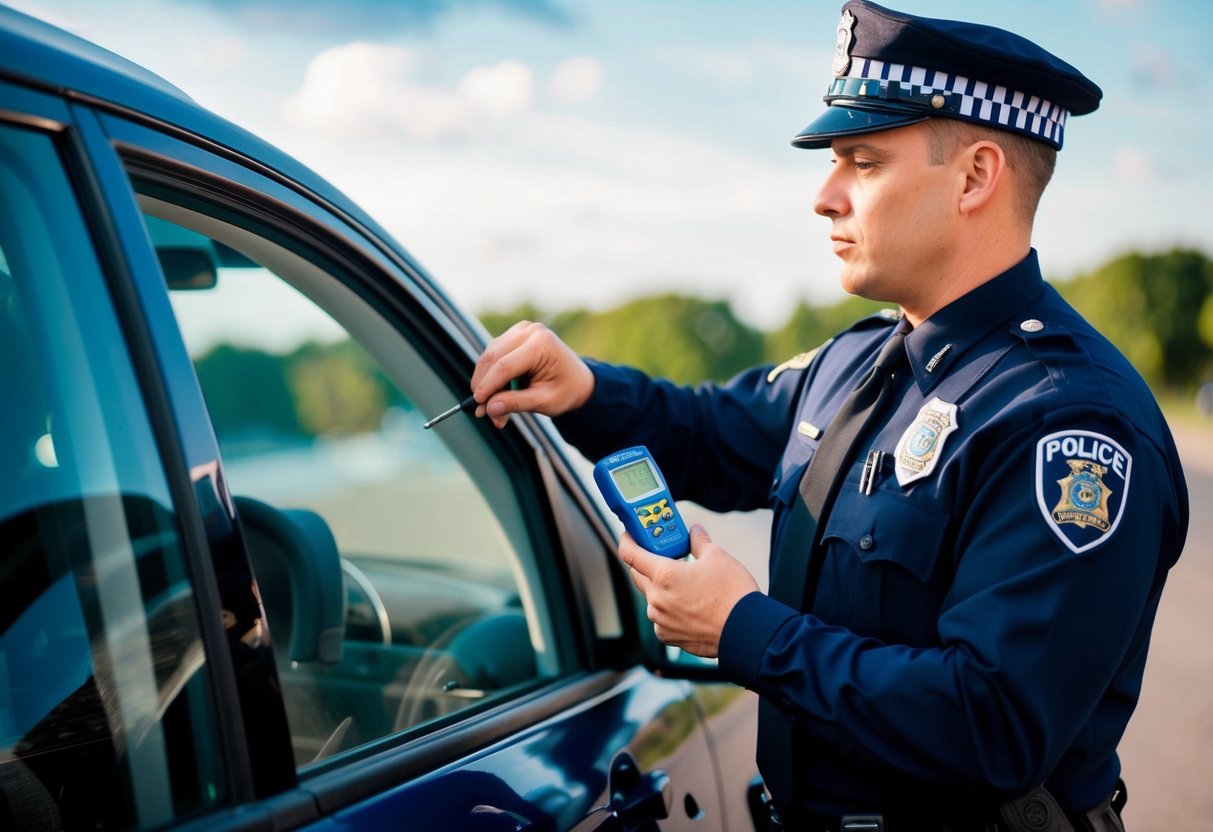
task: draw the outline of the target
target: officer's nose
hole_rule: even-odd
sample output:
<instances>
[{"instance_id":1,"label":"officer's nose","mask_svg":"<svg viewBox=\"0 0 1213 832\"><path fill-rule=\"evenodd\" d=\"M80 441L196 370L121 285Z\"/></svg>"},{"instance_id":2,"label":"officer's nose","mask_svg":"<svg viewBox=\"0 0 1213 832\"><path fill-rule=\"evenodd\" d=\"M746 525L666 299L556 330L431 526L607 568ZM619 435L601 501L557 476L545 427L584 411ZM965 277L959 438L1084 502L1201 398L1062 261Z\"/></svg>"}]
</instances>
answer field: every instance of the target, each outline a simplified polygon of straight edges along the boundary
<instances>
[{"instance_id":1,"label":"officer's nose","mask_svg":"<svg viewBox=\"0 0 1213 832\"><path fill-rule=\"evenodd\" d=\"M845 191L841 186L839 179L840 165L836 162L831 165L830 172L821 186L814 199L813 208L815 213L822 216L832 218L846 215L849 211Z\"/></svg>"}]
</instances>

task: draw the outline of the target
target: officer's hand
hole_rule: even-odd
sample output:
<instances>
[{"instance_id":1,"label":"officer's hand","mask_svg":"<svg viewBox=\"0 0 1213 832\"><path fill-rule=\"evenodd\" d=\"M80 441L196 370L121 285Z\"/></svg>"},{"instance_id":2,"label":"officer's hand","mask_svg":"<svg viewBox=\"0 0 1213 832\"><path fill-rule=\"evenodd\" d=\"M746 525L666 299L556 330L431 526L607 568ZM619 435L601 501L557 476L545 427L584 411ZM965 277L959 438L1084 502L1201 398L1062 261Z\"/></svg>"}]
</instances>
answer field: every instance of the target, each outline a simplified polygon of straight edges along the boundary
<instances>
[{"instance_id":1,"label":"officer's hand","mask_svg":"<svg viewBox=\"0 0 1213 832\"><path fill-rule=\"evenodd\" d=\"M717 657L720 637L727 618L737 601L758 588L757 582L742 563L714 543L699 524L691 527L691 549L695 560L674 560L653 554L641 548L625 533L620 541L619 556L630 568L631 579L647 600L647 616L654 624L655 633L661 641L705 658Z\"/></svg>"},{"instance_id":2,"label":"officer's hand","mask_svg":"<svg viewBox=\"0 0 1213 832\"><path fill-rule=\"evenodd\" d=\"M587 401L594 389L594 376L584 361L543 324L522 320L491 342L478 360L471 381L472 392L478 404L476 416L488 415L496 427L503 428L512 412L533 412L556 416L579 407ZM523 383L521 389L510 391L507 386L516 379Z\"/></svg>"}]
</instances>

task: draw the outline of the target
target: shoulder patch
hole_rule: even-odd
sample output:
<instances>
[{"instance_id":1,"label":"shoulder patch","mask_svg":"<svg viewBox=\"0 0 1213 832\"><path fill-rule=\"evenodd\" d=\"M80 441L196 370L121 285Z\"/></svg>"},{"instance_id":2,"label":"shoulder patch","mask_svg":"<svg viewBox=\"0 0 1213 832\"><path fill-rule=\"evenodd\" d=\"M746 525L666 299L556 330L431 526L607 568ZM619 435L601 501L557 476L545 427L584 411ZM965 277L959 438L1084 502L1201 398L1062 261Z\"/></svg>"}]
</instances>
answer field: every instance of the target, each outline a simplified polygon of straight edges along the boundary
<instances>
[{"instance_id":1,"label":"shoulder patch","mask_svg":"<svg viewBox=\"0 0 1213 832\"><path fill-rule=\"evenodd\" d=\"M1049 434L1037 442L1035 487L1037 502L1045 522L1072 552L1081 553L1097 546L1115 533L1128 498L1132 462L1131 455L1118 443L1106 435L1084 430L1069 430Z\"/></svg>"},{"instance_id":2,"label":"shoulder patch","mask_svg":"<svg viewBox=\"0 0 1213 832\"><path fill-rule=\"evenodd\" d=\"M768 383L773 383L779 375L788 370L798 370L807 368L819 351L829 345L835 339L831 338L812 350L798 354L778 365L769 372L766 378Z\"/></svg>"}]
</instances>

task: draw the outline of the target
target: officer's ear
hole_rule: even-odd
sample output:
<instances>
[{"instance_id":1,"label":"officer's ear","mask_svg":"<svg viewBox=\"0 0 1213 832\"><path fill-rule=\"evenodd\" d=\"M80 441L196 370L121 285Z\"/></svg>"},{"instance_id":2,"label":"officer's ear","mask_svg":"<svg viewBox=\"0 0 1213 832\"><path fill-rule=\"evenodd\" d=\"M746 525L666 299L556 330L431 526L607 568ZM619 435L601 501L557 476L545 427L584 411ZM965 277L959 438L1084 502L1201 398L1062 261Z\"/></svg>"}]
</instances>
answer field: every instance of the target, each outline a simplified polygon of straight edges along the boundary
<instances>
[{"instance_id":1,"label":"officer's ear","mask_svg":"<svg viewBox=\"0 0 1213 832\"><path fill-rule=\"evenodd\" d=\"M958 208L962 214L967 214L991 204L994 199L1009 199L1010 195L1005 193L1009 186L1009 177L1004 175L1007 170L1006 156L1001 146L996 142L988 140L979 140L960 151L961 168L965 178Z\"/></svg>"}]
</instances>

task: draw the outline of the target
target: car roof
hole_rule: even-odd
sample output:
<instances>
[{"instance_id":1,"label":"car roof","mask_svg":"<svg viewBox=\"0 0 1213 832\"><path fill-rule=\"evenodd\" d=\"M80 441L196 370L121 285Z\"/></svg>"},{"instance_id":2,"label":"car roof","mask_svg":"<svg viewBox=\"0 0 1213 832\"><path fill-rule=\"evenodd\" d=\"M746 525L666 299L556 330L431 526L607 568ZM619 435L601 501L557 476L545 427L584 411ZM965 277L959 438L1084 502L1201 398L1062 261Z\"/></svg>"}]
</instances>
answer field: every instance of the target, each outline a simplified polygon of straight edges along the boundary
<instances>
[{"instance_id":1,"label":"car roof","mask_svg":"<svg viewBox=\"0 0 1213 832\"><path fill-rule=\"evenodd\" d=\"M151 71L100 46L38 19L0 4L0 77L99 106L181 129L223 147L251 161L260 172L268 168L319 197L387 243L421 276L423 272L406 252L373 219L331 184L278 148L198 104L182 90ZM445 295L426 277L430 291Z\"/></svg>"},{"instance_id":2,"label":"car roof","mask_svg":"<svg viewBox=\"0 0 1213 832\"><path fill-rule=\"evenodd\" d=\"M156 96L168 96L197 107L184 92L156 74L100 46L38 19L0 5L0 66L8 74L22 77L38 85L49 86L61 91L70 90L140 110L154 101Z\"/></svg>"}]
</instances>

